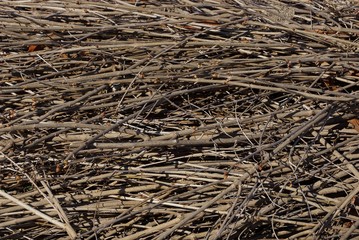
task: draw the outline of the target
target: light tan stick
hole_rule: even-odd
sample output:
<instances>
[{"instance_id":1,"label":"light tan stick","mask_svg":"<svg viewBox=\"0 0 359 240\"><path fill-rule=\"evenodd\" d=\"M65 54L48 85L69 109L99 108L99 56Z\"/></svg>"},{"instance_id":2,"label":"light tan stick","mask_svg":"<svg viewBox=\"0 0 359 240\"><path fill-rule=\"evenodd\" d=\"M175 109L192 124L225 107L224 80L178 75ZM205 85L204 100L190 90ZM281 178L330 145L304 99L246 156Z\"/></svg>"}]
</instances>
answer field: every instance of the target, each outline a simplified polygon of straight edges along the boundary
<instances>
[{"instance_id":1,"label":"light tan stick","mask_svg":"<svg viewBox=\"0 0 359 240\"><path fill-rule=\"evenodd\" d=\"M1 190L0 191L0 195L3 197L8 199L22 207L30 211L36 215L53 224L62 229L66 230L71 238L71 239L75 239L77 234L71 231L68 231L68 229L66 225L58 221L43 213L24 203L13 197L5 192Z\"/></svg>"}]
</instances>

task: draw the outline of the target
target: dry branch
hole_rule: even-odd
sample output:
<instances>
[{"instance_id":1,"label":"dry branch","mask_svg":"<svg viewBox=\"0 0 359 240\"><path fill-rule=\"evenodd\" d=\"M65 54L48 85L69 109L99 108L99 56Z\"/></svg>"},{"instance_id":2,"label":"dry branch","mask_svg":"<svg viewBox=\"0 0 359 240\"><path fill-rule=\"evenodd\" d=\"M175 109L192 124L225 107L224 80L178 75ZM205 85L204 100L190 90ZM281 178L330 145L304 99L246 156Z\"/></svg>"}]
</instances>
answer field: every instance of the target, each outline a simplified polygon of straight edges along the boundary
<instances>
[{"instance_id":1,"label":"dry branch","mask_svg":"<svg viewBox=\"0 0 359 240\"><path fill-rule=\"evenodd\" d=\"M359 58L358 1L346 0L307 1L261 0L194 1L190 0L139 1L106 0L24 1L0 1L0 196L0 238L57 239L71 238L92 239L309 239L354 239L359 237L358 176L359 153L358 140Z\"/></svg>"}]
</instances>

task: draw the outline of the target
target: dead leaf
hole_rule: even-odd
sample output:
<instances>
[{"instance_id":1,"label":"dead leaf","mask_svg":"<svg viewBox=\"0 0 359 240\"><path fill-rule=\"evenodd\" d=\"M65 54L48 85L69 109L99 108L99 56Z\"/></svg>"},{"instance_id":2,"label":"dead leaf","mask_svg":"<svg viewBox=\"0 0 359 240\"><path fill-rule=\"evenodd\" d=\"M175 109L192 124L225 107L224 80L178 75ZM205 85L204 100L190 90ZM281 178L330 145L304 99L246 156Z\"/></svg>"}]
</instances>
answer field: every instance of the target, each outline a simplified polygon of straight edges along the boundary
<instances>
[{"instance_id":1,"label":"dead leaf","mask_svg":"<svg viewBox=\"0 0 359 240\"><path fill-rule=\"evenodd\" d=\"M355 130L358 131L359 134L359 119L355 118L347 121L352 124Z\"/></svg>"},{"instance_id":2,"label":"dead leaf","mask_svg":"<svg viewBox=\"0 0 359 240\"><path fill-rule=\"evenodd\" d=\"M324 82L325 86L330 90L333 91L335 91L340 87L336 85L334 80L332 79L325 79Z\"/></svg>"},{"instance_id":3,"label":"dead leaf","mask_svg":"<svg viewBox=\"0 0 359 240\"><path fill-rule=\"evenodd\" d=\"M46 46L44 45L29 45L28 50L28 52L31 52L43 50Z\"/></svg>"}]
</instances>

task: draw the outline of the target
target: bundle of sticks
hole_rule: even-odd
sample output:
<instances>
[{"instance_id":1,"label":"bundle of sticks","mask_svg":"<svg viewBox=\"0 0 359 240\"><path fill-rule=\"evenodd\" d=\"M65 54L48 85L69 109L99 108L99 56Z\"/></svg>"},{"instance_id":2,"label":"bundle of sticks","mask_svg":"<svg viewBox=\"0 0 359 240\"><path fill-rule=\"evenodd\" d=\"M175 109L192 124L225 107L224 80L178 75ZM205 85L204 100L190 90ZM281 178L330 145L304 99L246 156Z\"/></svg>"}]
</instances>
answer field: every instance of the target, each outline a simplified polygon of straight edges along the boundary
<instances>
[{"instance_id":1,"label":"bundle of sticks","mask_svg":"<svg viewBox=\"0 0 359 240\"><path fill-rule=\"evenodd\" d=\"M347 239L359 236L358 192L359 128L358 104L359 98L359 9L357 1L278 0L168 0L164 1L78 0L14 1L0 1L0 197L0 239L325 239Z\"/></svg>"}]
</instances>

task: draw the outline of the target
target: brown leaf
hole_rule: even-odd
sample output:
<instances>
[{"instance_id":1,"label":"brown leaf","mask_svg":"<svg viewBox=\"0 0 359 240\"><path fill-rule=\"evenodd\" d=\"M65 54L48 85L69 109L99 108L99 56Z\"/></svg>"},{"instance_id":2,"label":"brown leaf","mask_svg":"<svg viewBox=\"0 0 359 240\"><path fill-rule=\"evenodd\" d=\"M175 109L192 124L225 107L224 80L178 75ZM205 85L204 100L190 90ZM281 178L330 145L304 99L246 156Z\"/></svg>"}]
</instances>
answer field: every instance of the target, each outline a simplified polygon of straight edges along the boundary
<instances>
[{"instance_id":1,"label":"brown leaf","mask_svg":"<svg viewBox=\"0 0 359 240\"><path fill-rule=\"evenodd\" d=\"M28 48L28 52L31 52L36 51L36 50L38 46L36 45L30 45Z\"/></svg>"},{"instance_id":2,"label":"brown leaf","mask_svg":"<svg viewBox=\"0 0 359 240\"><path fill-rule=\"evenodd\" d=\"M56 167L55 171L56 173L60 173L62 169L60 164L57 164Z\"/></svg>"},{"instance_id":3,"label":"brown leaf","mask_svg":"<svg viewBox=\"0 0 359 240\"><path fill-rule=\"evenodd\" d=\"M44 46L42 45L29 45L28 50L28 52L32 52L37 51L44 49Z\"/></svg>"},{"instance_id":4,"label":"brown leaf","mask_svg":"<svg viewBox=\"0 0 359 240\"><path fill-rule=\"evenodd\" d=\"M325 79L324 82L325 86L330 90L333 91L335 91L340 87L336 85L334 80L332 79Z\"/></svg>"},{"instance_id":5,"label":"brown leaf","mask_svg":"<svg viewBox=\"0 0 359 240\"><path fill-rule=\"evenodd\" d=\"M355 118L347 121L352 124L355 130L359 132L359 119Z\"/></svg>"}]
</instances>

